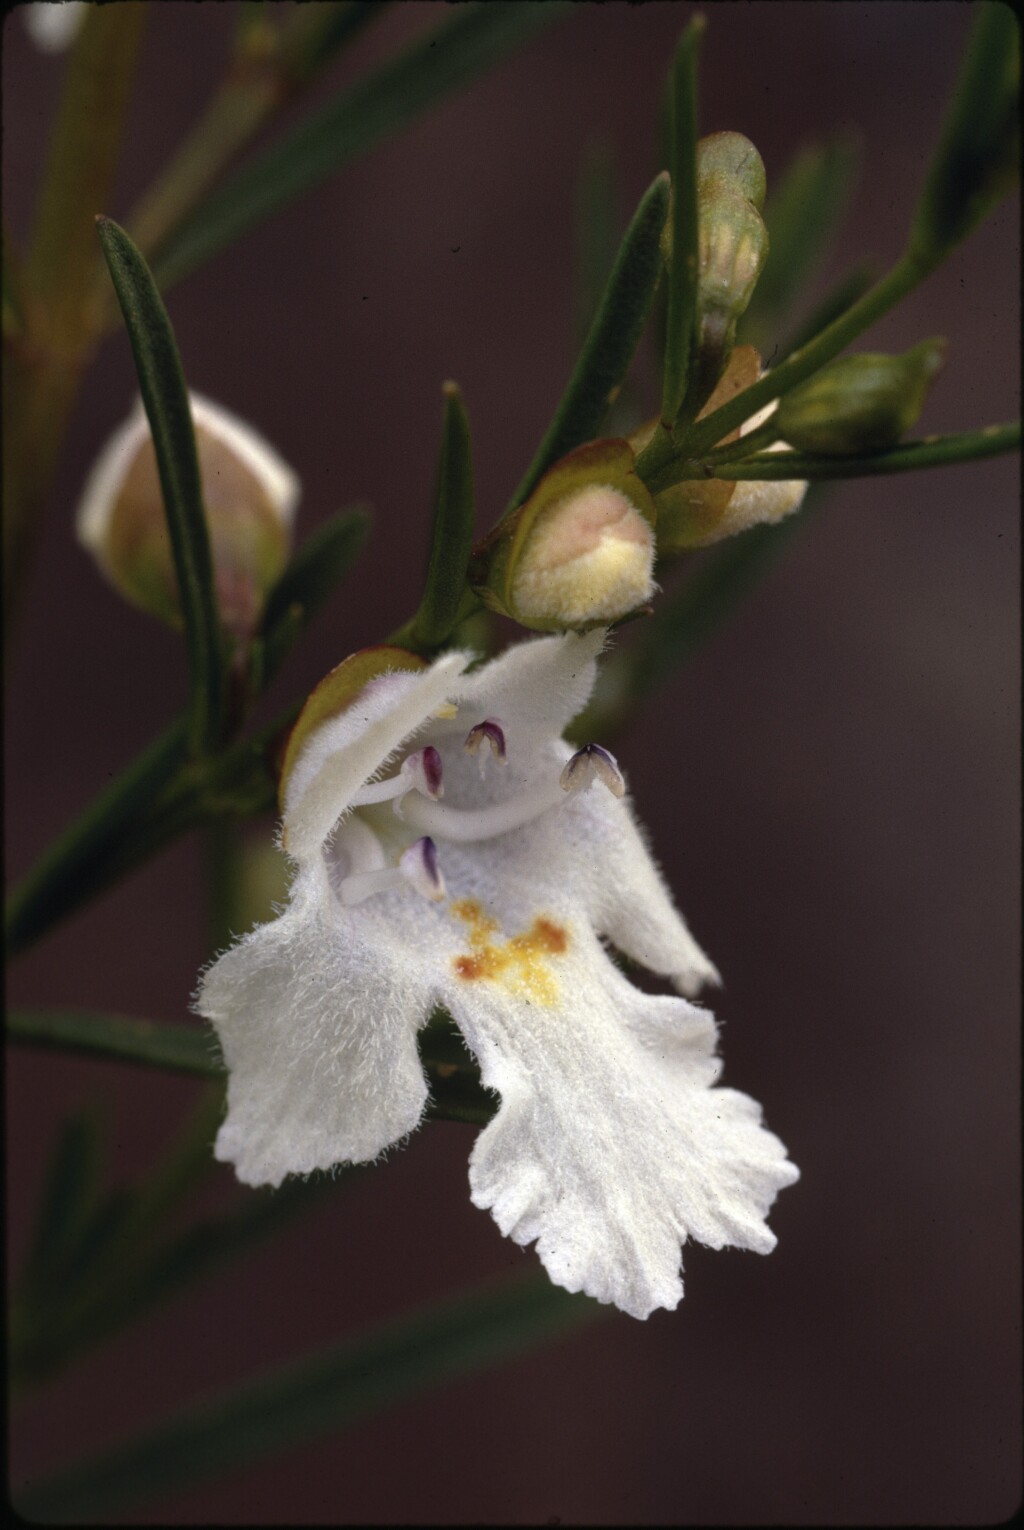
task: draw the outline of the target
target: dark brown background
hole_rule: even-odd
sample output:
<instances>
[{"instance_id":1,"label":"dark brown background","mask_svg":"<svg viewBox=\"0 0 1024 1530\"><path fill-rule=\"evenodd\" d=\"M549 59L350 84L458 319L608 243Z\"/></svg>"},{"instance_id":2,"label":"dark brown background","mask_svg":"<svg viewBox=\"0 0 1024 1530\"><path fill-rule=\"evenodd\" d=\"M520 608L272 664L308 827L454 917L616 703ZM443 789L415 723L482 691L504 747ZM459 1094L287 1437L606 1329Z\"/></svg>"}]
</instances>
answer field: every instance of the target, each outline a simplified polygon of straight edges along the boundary
<instances>
[{"instance_id":1,"label":"dark brown background","mask_svg":"<svg viewBox=\"0 0 1024 1530\"><path fill-rule=\"evenodd\" d=\"M149 1505L149 1521L343 1521L968 1523L1005 1517L1019 1498L1017 465L1006 461L841 487L733 623L641 714L620 746L638 805L681 904L722 971L726 1080L759 1097L804 1174L772 1214L781 1245L769 1259L688 1248L686 1301L642 1325L617 1314L551 1348L231 1477ZM369 554L276 686L280 706L352 649L378 639L412 609L426 531L443 378L460 380L474 421L482 521L490 523L533 449L571 362L572 189L586 144L603 135L619 149L625 217L656 167L655 120L665 66L688 5L588 6L398 139L375 150L182 285L169 302L190 382L262 427L305 477L301 530L360 495L378 507ZM88 1358L25 1408L12 1433L14 1481L23 1481L216 1388L423 1301L529 1263L467 1199L468 1127L438 1125L293 1229ZM969 6L886 4L711 6L702 63L702 127L750 133L775 177L805 135L860 124L866 174L832 267L895 257L970 19ZM172 637L116 601L71 539L71 518L84 471L133 391L124 337L104 349L74 418L7 695L8 872L14 876L162 724L183 692L181 655ZM84 1004L171 1020L183 1017L205 947L198 846L186 842L63 928L11 974L15 1001ZM892 348L945 332L953 350L922 424L961 429L1017 414L1017 216L1006 207L867 342ZM13 1052L8 1067L10 1245L17 1263L58 1120L85 1099L110 1106L118 1174L144 1173L187 1110L194 1086L143 1071ZM113 214L121 216L197 111L216 75L235 6L160 4L151 20ZM5 27L6 221L23 237L62 63L31 54L17 18ZM330 76L329 89L440 18L437 5L390 9Z\"/></svg>"}]
</instances>

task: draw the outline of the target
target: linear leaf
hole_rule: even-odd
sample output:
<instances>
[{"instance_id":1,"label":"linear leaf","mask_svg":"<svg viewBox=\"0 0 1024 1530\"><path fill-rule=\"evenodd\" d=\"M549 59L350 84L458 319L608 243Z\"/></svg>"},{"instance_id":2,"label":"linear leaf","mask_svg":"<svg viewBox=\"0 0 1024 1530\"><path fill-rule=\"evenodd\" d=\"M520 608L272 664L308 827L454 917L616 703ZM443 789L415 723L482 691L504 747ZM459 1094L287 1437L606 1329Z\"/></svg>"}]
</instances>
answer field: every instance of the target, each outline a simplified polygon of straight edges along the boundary
<instances>
[{"instance_id":1,"label":"linear leaf","mask_svg":"<svg viewBox=\"0 0 1024 1530\"><path fill-rule=\"evenodd\" d=\"M567 453L598 434L606 414L625 375L650 311L661 270L660 240L668 212L670 196L669 177L664 172L657 177L642 198L622 242L610 278L576 366L550 426L508 508L513 509L526 499L548 468Z\"/></svg>"},{"instance_id":2,"label":"linear leaf","mask_svg":"<svg viewBox=\"0 0 1024 1530\"><path fill-rule=\"evenodd\" d=\"M672 186L671 229L671 254L668 262L666 336L661 413L662 423L670 428L675 424L687 393L698 284L698 208L696 158L697 135L697 51L707 23L700 14L692 19L681 37L672 62L669 87L669 149Z\"/></svg>"},{"instance_id":3,"label":"linear leaf","mask_svg":"<svg viewBox=\"0 0 1024 1530\"><path fill-rule=\"evenodd\" d=\"M56 921L66 916L104 882L112 852L131 837L132 830L150 804L181 767L185 754L185 721L179 720L132 762L63 834L54 842L10 896L6 917L7 952L12 955L28 946Z\"/></svg>"},{"instance_id":4,"label":"linear leaf","mask_svg":"<svg viewBox=\"0 0 1024 1530\"><path fill-rule=\"evenodd\" d=\"M793 451L758 453L743 461L724 462L715 468L715 475L732 481L751 480L762 481L800 479L814 481L876 476L972 462L1018 450L1021 444L1021 423L1015 422L992 425L973 431L906 441L891 449L874 455L833 457Z\"/></svg>"},{"instance_id":5,"label":"linear leaf","mask_svg":"<svg viewBox=\"0 0 1024 1530\"><path fill-rule=\"evenodd\" d=\"M152 433L183 612L190 673L189 734L193 751L204 754L215 744L220 730L223 684L221 641L208 533L189 398L171 325L148 266L123 230L110 219L97 219L99 237L129 335L142 397Z\"/></svg>"},{"instance_id":6,"label":"linear leaf","mask_svg":"<svg viewBox=\"0 0 1024 1530\"><path fill-rule=\"evenodd\" d=\"M932 265L975 226L1019 180L1020 138L1020 22L1012 7L1005 3L977 4L969 42L939 141L914 218L909 246Z\"/></svg>"},{"instance_id":7,"label":"linear leaf","mask_svg":"<svg viewBox=\"0 0 1024 1530\"><path fill-rule=\"evenodd\" d=\"M61 1049L206 1077L222 1077L223 1068L212 1032L194 1025L178 1025L84 1010L60 1011L10 1010L6 1019L8 1038L37 1047ZM477 1069L468 1053L453 1046L451 1032L440 1017L422 1033L421 1052L431 1091L430 1118L483 1124L494 1114L495 1099L480 1085Z\"/></svg>"},{"instance_id":8,"label":"linear leaf","mask_svg":"<svg viewBox=\"0 0 1024 1530\"><path fill-rule=\"evenodd\" d=\"M252 0L251 8L240 15L234 38L233 55L223 80L162 171L152 181L124 221L135 243L152 260L172 233L209 192L256 134L291 105L296 95L308 87L334 55L387 8L376 0L325 0L293 6L266 6L262 0ZM278 29L274 24L283 12L286 18Z\"/></svg>"},{"instance_id":9,"label":"linear leaf","mask_svg":"<svg viewBox=\"0 0 1024 1530\"><path fill-rule=\"evenodd\" d=\"M25 1269L24 1283L38 1289L51 1289L64 1283L87 1234L99 1201L103 1158L101 1124L93 1111L85 1110L68 1117L61 1125L48 1167L38 1210L36 1226Z\"/></svg>"},{"instance_id":10,"label":"linear leaf","mask_svg":"<svg viewBox=\"0 0 1024 1530\"><path fill-rule=\"evenodd\" d=\"M489 0L484 4L460 4L440 26L314 112L252 160L196 209L169 240L156 267L160 284L165 290L256 224L336 171L342 164L399 129L447 95L465 85L535 33L567 14L571 8L561 0L547 0L544 4Z\"/></svg>"},{"instance_id":11,"label":"linear leaf","mask_svg":"<svg viewBox=\"0 0 1024 1530\"><path fill-rule=\"evenodd\" d=\"M541 1275L462 1293L387 1322L373 1330L223 1392L98 1457L21 1491L16 1507L24 1517L37 1521L96 1519L225 1472L336 1431L411 1396L510 1359L593 1318L598 1306L554 1287Z\"/></svg>"},{"instance_id":12,"label":"linear leaf","mask_svg":"<svg viewBox=\"0 0 1024 1530\"><path fill-rule=\"evenodd\" d=\"M176 1025L90 1011L41 1011L13 1010L8 1013L6 1024L8 1036L12 1039L37 1046L77 1051L108 1058L130 1061L206 1077L220 1076L223 1070L211 1032L196 1026Z\"/></svg>"},{"instance_id":13,"label":"linear leaf","mask_svg":"<svg viewBox=\"0 0 1024 1530\"><path fill-rule=\"evenodd\" d=\"M474 488L472 454L469 422L458 385L448 382L444 384L444 414L436 490L432 544L424 593L411 626L411 639L418 648L434 650L446 640L457 623L466 587L466 576L473 539L474 513Z\"/></svg>"}]
</instances>

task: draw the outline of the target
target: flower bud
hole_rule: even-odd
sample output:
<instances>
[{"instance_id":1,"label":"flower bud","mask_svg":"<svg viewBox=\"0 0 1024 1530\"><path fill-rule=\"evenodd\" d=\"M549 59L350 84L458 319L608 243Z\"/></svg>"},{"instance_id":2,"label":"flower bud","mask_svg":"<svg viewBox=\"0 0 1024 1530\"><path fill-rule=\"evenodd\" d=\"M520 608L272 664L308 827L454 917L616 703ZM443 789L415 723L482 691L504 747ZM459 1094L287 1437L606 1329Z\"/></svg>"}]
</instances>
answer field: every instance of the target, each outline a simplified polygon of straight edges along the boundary
<instances>
[{"instance_id":1,"label":"flower bud","mask_svg":"<svg viewBox=\"0 0 1024 1530\"><path fill-rule=\"evenodd\" d=\"M623 439L590 442L559 461L542 479L531 496L480 545L471 564L471 581L488 606L535 630L585 629L619 619L645 603L654 592L654 504L634 471L634 452Z\"/></svg>"},{"instance_id":2,"label":"flower bud","mask_svg":"<svg viewBox=\"0 0 1024 1530\"><path fill-rule=\"evenodd\" d=\"M712 177L720 177L733 184L760 212L763 208L766 192L766 174L763 161L757 149L749 139L737 132L719 132L699 139L696 152L696 165L698 184Z\"/></svg>"},{"instance_id":3,"label":"flower bud","mask_svg":"<svg viewBox=\"0 0 1024 1530\"><path fill-rule=\"evenodd\" d=\"M299 479L278 454L252 428L219 406L191 393L191 404L218 606L224 630L241 640L251 635L258 622L265 595L285 567L290 552L293 523L300 492ZM146 416L140 403L102 451L87 480L76 518L78 539L93 553L103 573L126 599L177 628L182 622L177 578L166 522L156 456Z\"/></svg>"},{"instance_id":4,"label":"flower bud","mask_svg":"<svg viewBox=\"0 0 1024 1530\"><path fill-rule=\"evenodd\" d=\"M928 390L945 359L946 341L931 338L899 356L868 352L838 359L783 397L778 410L779 433L792 447L828 456L856 455L882 451L894 445L919 418Z\"/></svg>"},{"instance_id":5,"label":"flower bud","mask_svg":"<svg viewBox=\"0 0 1024 1530\"><path fill-rule=\"evenodd\" d=\"M778 521L799 506L807 485L802 482L737 482L714 477L681 481L654 495L657 518L657 546L659 556L666 556L712 544L758 523ZM753 384L761 374L760 358L752 346L740 346L733 349L726 369L698 418L711 413ZM747 434L771 414L771 406L722 439L724 445ZM629 439L638 454L650 439L657 423L655 418Z\"/></svg>"},{"instance_id":6,"label":"flower bud","mask_svg":"<svg viewBox=\"0 0 1024 1530\"><path fill-rule=\"evenodd\" d=\"M738 320L748 306L767 257L769 244L767 229L755 205L734 182L717 173L699 182L699 269L697 307L697 342L702 352L708 353L711 370L731 348Z\"/></svg>"}]
</instances>

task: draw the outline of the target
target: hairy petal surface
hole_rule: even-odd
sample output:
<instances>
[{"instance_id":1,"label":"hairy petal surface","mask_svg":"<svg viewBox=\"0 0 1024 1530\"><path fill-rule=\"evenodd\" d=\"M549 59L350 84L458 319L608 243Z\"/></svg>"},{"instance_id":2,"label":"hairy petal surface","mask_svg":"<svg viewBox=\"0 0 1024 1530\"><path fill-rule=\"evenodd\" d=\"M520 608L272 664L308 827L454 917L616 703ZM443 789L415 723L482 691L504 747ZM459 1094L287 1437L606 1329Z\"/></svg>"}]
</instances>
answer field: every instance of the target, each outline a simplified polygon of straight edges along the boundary
<instances>
[{"instance_id":1,"label":"hairy petal surface","mask_svg":"<svg viewBox=\"0 0 1024 1530\"><path fill-rule=\"evenodd\" d=\"M409 902L401 893L389 894L356 909L343 911L332 894L326 865L320 860L299 872L286 914L248 934L209 969L200 985L198 1011L215 1024L229 1073L227 1116L216 1139L216 1157L234 1164L243 1183L278 1185L288 1173L306 1173L344 1163L371 1161L418 1126L428 1090L416 1046L416 1034L433 1007L429 972L420 943L397 939Z\"/></svg>"},{"instance_id":2,"label":"hairy petal surface","mask_svg":"<svg viewBox=\"0 0 1024 1530\"><path fill-rule=\"evenodd\" d=\"M760 1126L760 1110L753 1100L730 1089L712 1088L719 1066L714 1057L715 1031L711 1015L683 999L641 994L617 973L591 931L566 925L567 949L550 961L552 981L566 1000L546 1002L537 982L456 982L444 996L479 1061L484 1084L501 1094L502 1108L478 1139L469 1162L473 1203L491 1211L502 1232L520 1244L535 1243L552 1280L643 1319L657 1307L675 1308L682 1295L679 1246L691 1237L716 1249L729 1244L766 1253L776 1244L763 1219L779 1190L799 1177L778 1139Z\"/></svg>"},{"instance_id":3,"label":"hairy petal surface","mask_svg":"<svg viewBox=\"0 0 1024 1530\"><path fill-rule=\"evenodd\" d=\"M534 1243L553 1280L642 1318L681 1299L680 1248L689 1239L768 1252L776 1241L763 1220L778 1191L798 1177L780 1142L762 1126L756 1102L718 1083L712 1015L681 997L644 995L621 974L601 942L606 939L687 994L718 977L672 903L632 814L615 762L604 750L581 750L572 772L562 774L574 752L560 734L589 699L603 633L527 641L469 675L467 654L449 654L422 671L390 671L370 681L341 713L314 727L291 768L285 797L286 846L298 865L288 909L276 922L257 929L208 969L197 1006L217 1027L230 1073L228 1112L216 1148L246 1182L276 1184L287 1174L372 1159L415 1128L427 1095L415 1034L438 1003L449 1009L502 1105L469 1160L472 1198L519 1244ZM403 786L400 755L427 747L445 800ZM420 854L439 866L443 882L405 876Z\"/></svg>"}]
</instances>

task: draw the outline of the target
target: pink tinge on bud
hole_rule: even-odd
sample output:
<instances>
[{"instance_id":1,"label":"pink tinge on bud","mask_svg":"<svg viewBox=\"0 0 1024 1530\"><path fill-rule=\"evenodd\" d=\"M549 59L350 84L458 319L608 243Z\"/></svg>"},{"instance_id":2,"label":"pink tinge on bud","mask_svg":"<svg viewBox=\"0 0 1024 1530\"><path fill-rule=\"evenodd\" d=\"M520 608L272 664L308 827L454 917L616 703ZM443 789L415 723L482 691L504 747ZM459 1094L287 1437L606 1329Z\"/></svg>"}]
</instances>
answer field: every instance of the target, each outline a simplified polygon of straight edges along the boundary
<instances>
[{"instance_id":1,"label":"pink tinge on bud","mask_svg":"<svg viewBox=\"0 0 1024 1530\"><path fill-rule=\"evenodd\" d=\"M518 618L571 625L613 620L636 609L653 595L654 535L650 524L623 492L609 485L593 484L570 493L543 510L529 534L512 581L512 606Z\"/></svg>"}]
</instances>

